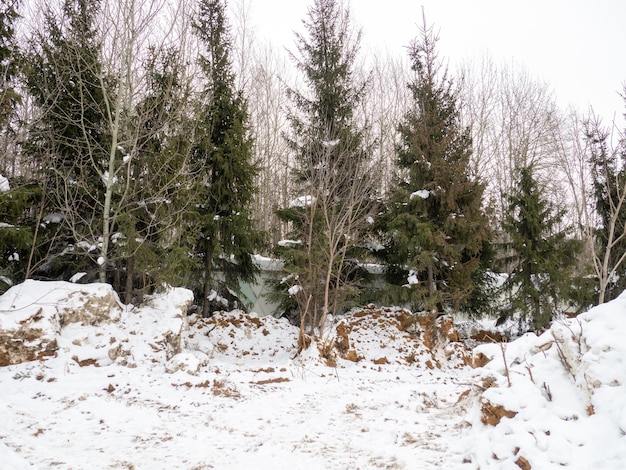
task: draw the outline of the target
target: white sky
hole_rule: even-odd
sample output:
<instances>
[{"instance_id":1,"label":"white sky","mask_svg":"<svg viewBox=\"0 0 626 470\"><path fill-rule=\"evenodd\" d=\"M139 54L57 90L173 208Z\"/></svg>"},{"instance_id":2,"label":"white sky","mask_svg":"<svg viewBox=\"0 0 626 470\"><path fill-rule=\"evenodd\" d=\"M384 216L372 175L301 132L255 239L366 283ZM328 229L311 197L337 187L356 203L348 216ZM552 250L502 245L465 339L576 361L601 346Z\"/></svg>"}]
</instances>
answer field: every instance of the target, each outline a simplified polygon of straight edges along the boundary
<instances>
[{"instance_id":1,"label":"white sky","mask_svg":"<svg viewBox=\"0 0 626 470\"><path fill-rule=\"evenodd\" d=\"M363 29L363 53L372 45L376 50L386 49L403 55L405 46L417 35L417 25L421 23L421 7L425 8L427 22L439 30L439 51L441 59L448 60L451 66L462 60L487 51L495 58L524 65L532 75L549 83L563 108L571 105L586 113L591 105L607 125L616 115L620 120L625 108L619 93L626 78L626 56L623 49L626 45L626 1L621 0L358 0L351 0L350 5L354 25ZM314 0L251 0L250 20L259 39L268 38L278 46L294 49L294 30L300 29L308 8Z\"/></svg>"}]
</instances>

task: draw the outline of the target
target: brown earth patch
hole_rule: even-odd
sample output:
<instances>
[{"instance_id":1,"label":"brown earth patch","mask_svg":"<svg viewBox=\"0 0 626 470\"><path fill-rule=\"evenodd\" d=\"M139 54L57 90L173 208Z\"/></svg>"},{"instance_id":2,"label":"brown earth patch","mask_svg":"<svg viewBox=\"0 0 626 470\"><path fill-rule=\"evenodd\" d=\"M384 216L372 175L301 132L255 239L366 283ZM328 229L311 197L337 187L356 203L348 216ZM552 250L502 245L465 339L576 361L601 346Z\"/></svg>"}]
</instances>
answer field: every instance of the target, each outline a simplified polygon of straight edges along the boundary
<instances>
[{"instance_id":1,"label":"brown earth patch","mask_svg":"<svg viewBox=\"0 0 626 470\"><path fill-rule=\"evenodd\" d=\"M32 329L24 327L10 334L0 334L0 368L9 365L38 360L42 360L46 357L54 356L56 354L58 347L56 339L49 340L42 338L43 331L39 329Z\"/></svg>"},{"instance_id":2,"label":"brown earth patch","mask_svg":"<svg viewBox=\"0 0 626 470\"><path fill-rule=\"evenodd\" d=\"M479 353L474 354L472 358L472 362L471 364L473 368L476 368L483 367L491 361L491 359L481 352L477 352Z\"/></svg>"},{"instance_id":3,"label":"brown earth patch","mask_svg":"<svg viewBox=\"0 0 626 470\"><path fill-rule=\"evenodd\" d=\"M269 379L265 379L265 380L250 382L257 385L265 385L269 384L280 383L289 382L290 380L289 378L283 377L275 377L277 378Z\"/></svg>"},{"instance_id":4,"label":"brown earth patch","mask_svg":"<svg viewBox=\"0 0 626 470\"><path fill-rule=\"evenodd\" d=\"M260 372L267 373L271 373L275 372L275 368L273 367L269 367L265 368L262 368L250 371L256 373L262 373Z\"/></svg>"},{"instance_id":5,"label":"brown earth patch","mask_svg":"<svg viewBox=\"0 0 626 470\"><path fill-rule=\"evenodd\" d=\"M499 332L490 331L486 330L479 330L478 332L474 333L470 336L474 341L485 343L497 343L506 342L507 340L506 336L505 336Z\"/></svg>"},{"instance_id":6,"label":"brown earth patch","mask_svg":"<svg viewBox=\"0 0 626 470\"><path fill-rule=\"evenodd\" d=\"M232 384L228 384L227 382L214 379L213 381L212 392L214 396L221 396L229 398L240 398L241 396L237 389Z\"/></svg>"},{"instance_id":7,"label":"brown earth patch","mask_svg":"<svg viewBox=\"0 0 626 470\"><path fill-rule=\"evenodd\" d=\"M355 349L350 349L342 356L343 358L352 362L358 362L363 359L363 357L358 355Z\"/></svg>"},{"instance_id":8,"label":"brown earth patch","mask_svg":"<svg viewBox=\"0 0 626 470\"><path fill-rule=\"evenodd\" d=\"M481 408L481 422L486 425L497 426L504 417L508 418L512 418L516 416L518 412L507 410L501 405L496 405L485 399L481 398L480 402Z\"/></svg>"},{"instance_id":9,"label":"brown earth patch","mask_svg":"<svg viewBox=\"0 0 626 470\"><path fill-rule=\"evenodd\" d=\"M82 360L79 360L77 356L73 356L72 359L73 360L81 367L92 366L99 367L98 361L96 359L90 358Z\"/></svg>"},{"instance_id":10,"label":"brown earth patch","mask_svg":"<svg viewBox=\"0 0 626 470\"><path fill-rule=\"evenodd\" d=\"M531 470L532 468L528 460L522 456L520 456L515 462L515 463L520 469L525 470Z\"/></svg>"}]
</instances>

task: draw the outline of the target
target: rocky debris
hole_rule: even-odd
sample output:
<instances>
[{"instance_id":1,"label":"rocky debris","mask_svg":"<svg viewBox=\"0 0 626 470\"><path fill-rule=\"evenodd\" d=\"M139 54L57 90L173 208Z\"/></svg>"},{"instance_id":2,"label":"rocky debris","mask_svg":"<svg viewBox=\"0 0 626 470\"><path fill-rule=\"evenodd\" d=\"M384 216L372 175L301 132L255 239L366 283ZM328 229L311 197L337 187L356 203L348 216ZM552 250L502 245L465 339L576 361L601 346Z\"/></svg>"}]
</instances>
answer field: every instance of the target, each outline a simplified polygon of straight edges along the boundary
<instances>
[{"instance_id":1,"label":"rocky debris","mask_svg":"<svg viewBox=\"0 0 626 470\"><path fill-rule=\"evenodd\" d=\"M253 313L249 314L239 310L234 310L229 312L221 311L215 312L212 317L206 318L193 314L188 319L190 329L184 335L185 349L204 353L210 357L220 357L221 359L235 362L255 360L261 361L280 356L291 359L295 354L295 345L298 335L298 329L285 319L278 319L271 316L260 317ZM257 338L255 342L247 348L242 348L240 344L248 344L251 337Z\"/></svg>"},{"instance_id":2,"label":"rocky debris","mask_svg":"<svg viewBox=\"0 0 626 470\"><path fill-rule=\"evenodd\" d=\"M36 313L33 317L29 319L19 328L7 329L0 329L0 367L30 361L43 359L48 356L53 356L56 352L58 347L57 342L50 331L49 325L37 318L40 313Z\"/></svg>"}]
</instances>

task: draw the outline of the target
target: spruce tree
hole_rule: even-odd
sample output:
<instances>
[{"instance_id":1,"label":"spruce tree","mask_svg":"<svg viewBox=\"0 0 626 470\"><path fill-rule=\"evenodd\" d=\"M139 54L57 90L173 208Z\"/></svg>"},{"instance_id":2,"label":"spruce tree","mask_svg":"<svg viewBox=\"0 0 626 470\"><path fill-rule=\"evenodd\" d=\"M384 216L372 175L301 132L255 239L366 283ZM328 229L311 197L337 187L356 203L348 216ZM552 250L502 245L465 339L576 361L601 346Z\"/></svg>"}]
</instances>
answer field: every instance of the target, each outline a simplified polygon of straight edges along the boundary
<instances>
[{"instance_id":1,"label":"spruce tree","mask_svg":"<svg viewBox=\"0 0 626 470\"><path fill-rule=\"evenodd\" d=\"M561 229L565 210L556 210L553 206L543 195L534 175L533 166L519 168L517 182L511 194L507 195L508 207L503 224L504 229L509 241L505 246L507 255L502 260L509 268L511 272L505 284L506 291L512 300L511 309L504 314L500 320L519 312L521 324L530 321L532 329L541 329L547 326L559 309L566 301L572 285L572 274L580 244L575 240L568 238L569 229Z\"/></svg>"},{"instance_id":2,"label":"spruce tree","mask_svg":"<svg viewBox=\"0 0 626 470\"><path fill-rule=\"evenodd\" d=\"M19 72L21 53L15 38L15 23L19 17L17 9L18 5L18 0L6 0L0 6L0 130L4 131L9 120L20 97L16 89L14 81Z\"/></svg>"},{"instance_id":3,"label":"spruce tree","mask_svg":"<svg viewBox=\"0 0 626 470\"><path fill-rule=\"evenodd\" d=\"M19 17L17 0L7 0L0 5L0 142L2 142L2 152L0 156L0 177L2 189L0 189L0 260L0 294L15 281L23 279L32 242L34 221L32 207L38 207L41 193L36 186L11 178L10 188L5 188L9 180L4 178L12 176L16 169L16 159L6 142L15 140L11 127L15 109L21 98L16 89L16 80L20 70L21 53L15 38L15 24Z\"/></svg>"},{"instance_id":4,"label":"spruce tree","mask_svg":"<svg viewBox=\"0 0 626 470\"><path fill-rule=\"evenodd\" d=\"M247 104L242 92L235 89L235 76L232 69L232 40L225 15L226 2L222 0L200 0L199 9L194 28L203 50L199 61L204 77L204 95L197 134L191 159L193 168L197 173L198 183L196 187L197 207L194 224L198 234L194 251L202 260L203 265L201 293L203 315L209 315L212 292L222 292L224 287L239 292L239 281L252 281L257 270L253 262L252 255L260 247L263 237L256 227L249 212L255 192L255 179L258 169L253 159L252 142L248 125ZM223 275L224 282L220 281L216 270Z\"/></svg>"},{"instance_id":5,"label":"spruce tree","mask_svg":"<svg viewBox=\"0 0 626 470\"><path fill-rule=\"evenodd\" d=\"M17 282L23 281L28 275L31 263L40 259L41 253L38 253L38 241L41 241L42 233L48 227L39 227L41 221L38 217L42 200L41 188L34 182L21 181L13 178L10 182L18 184L7 191L0 190L0 212L1 216L0 229L0 294Z\"/></svg>"},{"instance_id":6,"label":"spruce tree","mask_svg":"<svg viewBox=\"0 0 626 470\"><path fill-rule=\"evenodd\" d=\"M119 214L115 222L115 228L123 237L114 244L110 254L111 262L115 264L115 285L119 294L124 294L126 302L140 302L142 295L163 284L180 285L194 263L194 259L188 257L188 231L180 229L184 224L182 219L189 205L187 158L191 149L187 135L192 129L187 115L189 96L189 89L185 82L183 67L179 60L182 52L175 48L158 49L150 46L145 64L145 81L147 88L142 98L134 107L120 140L131 149L120 149L126 170L120 173L122 184L126 188L126 197L116 203Z\"/></svg>"},{"instance_id":7,"label":"spruce tree","mask_svg":"<svg viewBox=\"0 0 626 470\"><path fill-rule=\"evenodd\" d=\"M438 60L436 50L437 37L424 21L419 37L410 45L409 54L415 78L408 85L412 95L412 108L408 111L399 127L399 142L396 149L398 173L397 184L389 199L383 225L386 248L382 253L388 266L389 280L392 286L387 292L391 301L408 304L417 309L436 309L460 308L476 295L477 284L490 234L488 221L482 207L483 185L470 177L469 162L472 150L470 130L461 126L455 87Z\"/></svg>"},{"instance_id":8,"label":"spruce tree","mask_svg":"<svg viewBox=\"0 0 626 470\"><path fill-rule=\"evenodd\" d=\"M315 0L304 22L308 35L296 34L297 53L291 55L304 80L306 89L288 88L288 96L293 104L288 117L291 131L285 136L295 159L293 171L295 193L293 203L277 211L277 215L293 229L287 236L294 242L283 242L276 250L277 255L285 261L285 268L289 274L287 281L281 285L283 304L295 312L295 320L313 328L322 327L327 314L341 311L353 292L354 283L349 282L354 276L346 260L353 255L363 230L362 224L369 209L374 185L365 171L368 151L364 141L364 128L358 123L357 110L363 100L366 84L355 79L355 62L359 48L360 34L352 37L349 11L342 8L338 0Z\"/></svg>"},{"instance_id":9,"label":"spruce tree","mask_svg":"<svg viewBox=\"0 0 626 470\"><path fill-rule=\"evenodd\" d=\"M97 232L103 212L101 203L103 191L102 168L107 156L110 139L108 135L104 85L108 81L102 69L100 53L102 45L96 27L99 2L80 0L64 0L60 17L48 7L43 14L43 28L35 32L26 66L27 87L38 109L39 118L31 123L28 140L24 144L24 153L36 163L46 199L46 210L62 215L62 225L49 252L63 256L51 256L50 262L44 264L40 275L67 278L78 271L93 272L99 252L90 248L100 243Z\"/></svg>"}]
</instances>

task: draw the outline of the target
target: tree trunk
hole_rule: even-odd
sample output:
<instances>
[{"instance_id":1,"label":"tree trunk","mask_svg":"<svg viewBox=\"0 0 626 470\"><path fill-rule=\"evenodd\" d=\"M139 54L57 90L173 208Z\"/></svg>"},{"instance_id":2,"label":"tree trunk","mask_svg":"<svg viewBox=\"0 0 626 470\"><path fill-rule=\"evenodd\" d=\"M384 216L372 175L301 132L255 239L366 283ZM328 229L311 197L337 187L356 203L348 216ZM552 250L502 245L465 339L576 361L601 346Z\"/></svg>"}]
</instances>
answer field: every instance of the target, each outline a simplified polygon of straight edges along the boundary
<instances>
[{"instance_id":1,"label":"tree trunk","mask_svg":"<svg viewBox=\"0 0 626 470\"><path fill-rule=\"evenodd\" d=\"M134 284L135 262L135 258L133 254L127 258L126 274L125 297L125 302L127 305L131 303L132 299Z\"/></svg>"},{"instance_id":2,"label":"tree trunk","mask_svg":"<svg viewBox=\"0 0 626 470\"><path fill-rule=\"evenodd\" d=\"M428 287L429 297L431 298L434 296L435 292L435 285L432 262L431 264L430 262L427 269L428 273Z\"/></svg>"},{"instance_id":3,"label":"tree trunk","mask_svg":"<svg viewBox=\"0 0 626 470\"><path fill-rule=\"evenodd\" d=\"M214 249L213 245L211 243L207 243L207 248L205 252L204 269L204 286L203 290L202 311L202 316L206 317L210 316L210 303L208 298L212 287L212 260Z\"/></svg>"}]
</instances>

